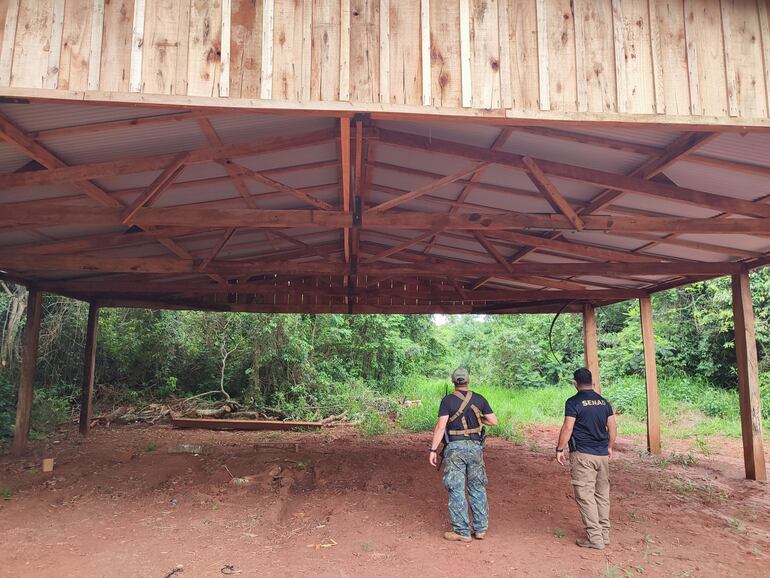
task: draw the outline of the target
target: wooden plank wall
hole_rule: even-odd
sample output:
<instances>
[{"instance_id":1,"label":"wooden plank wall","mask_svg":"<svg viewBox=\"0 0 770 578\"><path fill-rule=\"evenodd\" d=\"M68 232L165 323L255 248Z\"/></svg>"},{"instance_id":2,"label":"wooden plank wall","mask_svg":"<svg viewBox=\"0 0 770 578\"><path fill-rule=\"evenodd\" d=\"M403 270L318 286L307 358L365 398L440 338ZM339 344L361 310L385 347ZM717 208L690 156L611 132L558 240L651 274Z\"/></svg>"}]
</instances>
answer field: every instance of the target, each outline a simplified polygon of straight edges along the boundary
<instances>
[{"instance_id":1,"label":"wooden plank wall","mask_svg":"<svg viewBox=\"0 0 770 578\"><path fill-rule=\"evenodd\" d=\"M770 0L0 0L0 87L169 95L238 99L266 99L305 106L314 102L355 103L360 109L387 110L388 104L468 112L495 111L510 117L565 113L569 118L602 119L634 114L709 122L714 116L723 119L767 119L770 106Z\"/></svg>"}]
</instances>

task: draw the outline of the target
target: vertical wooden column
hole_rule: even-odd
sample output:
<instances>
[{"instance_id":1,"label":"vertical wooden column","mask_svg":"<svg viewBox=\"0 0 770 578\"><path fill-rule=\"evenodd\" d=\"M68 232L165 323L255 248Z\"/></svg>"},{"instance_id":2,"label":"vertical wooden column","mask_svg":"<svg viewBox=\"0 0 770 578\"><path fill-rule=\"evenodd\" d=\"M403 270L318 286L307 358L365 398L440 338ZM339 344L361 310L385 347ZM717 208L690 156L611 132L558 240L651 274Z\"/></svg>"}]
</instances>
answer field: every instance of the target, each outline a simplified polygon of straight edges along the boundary
<instances>
[{"instance_id":1,"label":"vertical wooden column","mask_svg":"<svg viewBox=\"0 0 770 578\"><path fill-rule=\"evenodd\" d=\"M756 480L767 480L762 435L758 366L755 332L755 324L749 278L747 273L732 276L732 291L735 332L735 346L739 383L739 397L746 478Z\"/></svg>"},{"instance_id":2,"label":"vertical wooden column","mask_svg":"<svg viewBox=\"0 0 770 578\"><path fill-rule=\"evenodd\" d=\"M17 405L14 437L12 442L11 451L14 456L20 456L27 450L34 386L35 382L38 356L39 333L42 311L42 292L36 289L29 289L26 315L27 315L26 323L23 335L22 354L22 362Z\"/></svg>"},{"instance_id":3,"label":"vertical wooden column","mask_svg":"<svg viewBox=\"0 0 770 578\"><path fill-rule=\"evenodd\" d=\"M82 435L87 435L90 430L90 425L92 414L93 388L94 384L95 374L96 347L97 341L99 306L94 303L90 303L84 352L84 358L81 401L80 417L79 422L79 430Z\"/></svg>"},{"instance_id":4,"label":"vertical wooden column","mask_svg":"<svg viewBox=\"0 0 770 578\"><path fill-rule=\"evenodd\" d=\"M653 323L651 297L642 297L640 301L640 312L645 364L646 395L647 409L647 431L648 451L653 454L661 454L660 435L660 418L658 388Z\"/></svg>"},{"instance_id":5,"label":"vertical wooden column","mask_svg":"<svg viewBox=\"0 0 770 578\"><path fill-rule=\"evenodd\" d=\"M598 353L597 334L596 314L594 306L590 304L585 304L583 310L583 330L584 346L585 366L590 370L593 377L593 385L595 390L600 393L601 387Z\"/></svg>"}]
</instances>

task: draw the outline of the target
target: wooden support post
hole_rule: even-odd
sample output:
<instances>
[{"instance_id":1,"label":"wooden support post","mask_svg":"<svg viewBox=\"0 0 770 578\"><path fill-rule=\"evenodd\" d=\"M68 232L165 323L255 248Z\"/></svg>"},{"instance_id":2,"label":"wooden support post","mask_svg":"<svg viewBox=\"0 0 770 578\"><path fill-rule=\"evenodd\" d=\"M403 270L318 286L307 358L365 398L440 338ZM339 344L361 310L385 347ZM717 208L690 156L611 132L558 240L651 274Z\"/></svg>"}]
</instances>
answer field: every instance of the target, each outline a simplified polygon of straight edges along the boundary
<instances>
[{"instance_id":1,"label":"wooden support post","mask_svg":"<svg viewBox=\"0 0 770 578\"><path fill-rule=\"evenodd\" d=\"M640 298L640 312L645 364L647 415L647 431L648 451L652 454L661 454L660 435L660 417L657 375L651 297Z\"/></svg>"},{"instance_id":2,"label":"wooden support post","mask_svg":"<svg viewBox=\"0 0 770 578\"><path fill-rule=\"evenodd\" d=\"M89 435L92 412L93 390L95 375L95 366L97 342L99 307L96 303L90 303L84 352L84 357L82 387L80 416L79 423L79 430L82 435Z\"/></svg>"},{"instance_id":3,"label":"wooden support post","mask_svg":"<svg viewBox=\"0 0 770 578\"><path fill-rule=\"evenodd\" d=\"M585 304L583 311L583 326L584 348L585 365L589 370L593 377L593 388L599 393L601 393L601 387L598 355L597 334L596 315L594 306L590 304Z\"/></svg>"},{"instance_id":4,"label":"wooden support post","mask_svg":"<svg viewBox=\"0 0 770 578\"><path fill-rule=\"evenodd\" d=\"M29 289L27 301L27 318L23 336L22 353L22 364L18 396L14 437L11 449L13 456L20 456L27 450L34 386L36 375L38 353L39 333L42 311L42 292L36 289Z\"/></svg>"},{"instance_id":5,"label":"wooden support post","mask_svg":"<svg viewBox=\"0 0 770 578\"><path fill-rule=\"evenodd\" d=\"M758 366L755 332L755 324L749 278L747 272L732 276L732 290L735 331L735 346L739 383L739 398L746 479L767 480L762 435Z\"/></svg>"}]
</instances>

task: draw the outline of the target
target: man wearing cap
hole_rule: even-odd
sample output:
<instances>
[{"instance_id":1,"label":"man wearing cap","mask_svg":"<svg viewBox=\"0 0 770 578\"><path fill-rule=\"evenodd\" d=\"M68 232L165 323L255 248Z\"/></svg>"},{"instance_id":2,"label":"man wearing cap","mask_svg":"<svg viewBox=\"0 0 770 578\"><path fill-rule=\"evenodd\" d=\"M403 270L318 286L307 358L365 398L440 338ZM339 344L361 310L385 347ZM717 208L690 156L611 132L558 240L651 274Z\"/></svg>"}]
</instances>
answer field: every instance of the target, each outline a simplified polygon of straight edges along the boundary
<instances>
[{"instance_id":1,"label":"man wearing cap","mask_svg":"<svg viewBox=\"0 0 770 578\"><path fill-rule=\"evenodd\" d=\"M448 506L450 520L453 530L444 534L444 538L451 541L471 542L471 528L476 539L484 539L488 525L488 505L486 493L487 478L483 457L483 425L496 426L498 421L487 401L483 396L468 389L470 381L468 369L458 368L451 374L455 391L443 398L440 405L438 421L435 425L429 460L432 466L437 467L438 453L442 440L446 441L443 482L448 491ZM472 516L472 527L469 518L468 507L469 503ZM466 483L468 495L466 502Z\"/></svg>"},{"instance_id":2,"label":"man wearing cap","mask_svg":"<svg viewBox=\"0 0 770 578\"><path fill-rule=\"evenodd\" d=\"M584 367L574 371L574 385L578 392L565 402L565 416L556 447L556 458L559 464L565 465L564 450L568 445L571 478L575 497L585 529L587 539L580 538L575 541L578 546L602 550L610 543L609 498L609 463L617 434L616 420L610 403L593 389L591 372Z\"/></svg>"}]
</instances>

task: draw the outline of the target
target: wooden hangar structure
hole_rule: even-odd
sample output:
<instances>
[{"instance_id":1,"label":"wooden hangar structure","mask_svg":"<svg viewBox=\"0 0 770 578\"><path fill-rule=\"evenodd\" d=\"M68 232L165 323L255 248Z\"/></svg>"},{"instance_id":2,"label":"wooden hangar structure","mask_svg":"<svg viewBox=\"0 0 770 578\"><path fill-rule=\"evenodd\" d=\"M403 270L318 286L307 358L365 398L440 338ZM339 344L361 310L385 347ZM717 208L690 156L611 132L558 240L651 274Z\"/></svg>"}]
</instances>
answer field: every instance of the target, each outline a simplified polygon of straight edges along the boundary
<instances>
[{"instance_id":1,"label":"wooden hangar structure","mask_svg":"<svg viewBox=\"0 0 770 578\"><path fill-rule=\"evenodd\" d=\"M598 378L595 308L633 298L640 302L647 377L649 450L661 451L650 294L718 276L731 275L746 476L765 480L754 318L748 272L770 263L770 4L765 0L186 0L2 0L0 6L0 276L30 288L14 448L23 453L27 443L43 292L50 291L90 302L80 431L89 430L99 307L114 306L261 312L500 313L569 311L583 313L586 362Z\"/></svg>"}]
</instances>

